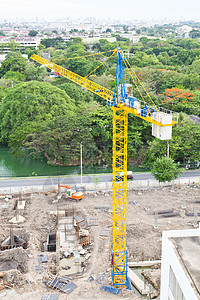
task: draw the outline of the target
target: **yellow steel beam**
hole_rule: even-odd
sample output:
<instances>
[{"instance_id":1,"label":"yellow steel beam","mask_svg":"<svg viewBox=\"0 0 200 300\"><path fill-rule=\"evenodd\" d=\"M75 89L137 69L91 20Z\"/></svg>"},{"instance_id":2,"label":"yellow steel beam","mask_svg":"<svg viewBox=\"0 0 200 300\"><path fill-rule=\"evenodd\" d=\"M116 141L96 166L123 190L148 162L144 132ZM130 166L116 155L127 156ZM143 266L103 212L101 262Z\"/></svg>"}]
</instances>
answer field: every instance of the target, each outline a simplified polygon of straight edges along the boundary
<instances>
[{"instance_id":1,"label":"yellow steel beam","mask_svg":"<svg viewBox=\"0 0 200 300\"><path fill-rule=\"evenodd\" d=\"M55 64L54 63L35 54L34 54L29 58L52 70L58 73L62 76L70 80L79 85L83 88L95 94L108 101L108 102L111 106L113 102L113 96L114 92L108 89L103 87L100 85L81 76L62 67ZM162 127L167 126L171 126L177 123L178 122L172 121L172 124L164 124L160 123L155 120L154 120L152 116L148 116L144 117L139 114L138 114L136 109L130 107L124 103L118 103L117 106L118 107L124 110L128 113L131 113L138 117L147 121L148 122ZM115 53L114 51L113 54Z\"/></svg>"},{"instance_id":2,"label":"yellow steel beam","mask_svg":"<svg viewBox=\"0 0 200 300\"><path fill-rule=\"evenodd\" d=\"M39 56L35 54L33 54L30 58L48 68L56 72L79 85L83 88L90 91L95 94L96 94L101 97L110 102L114 101L113 100L113 92L81 76L51 62L50 61Z\"/></svg>"},{"instance_id":3,"label":"yellow steel beam","mask_svg":"<svg viewBox=\"0 0 200 300\"><path fill-rule=\"evenodd\" d=\"M113 113L113 241L112 245L113 257L113 269L114 267L113 285L126 286L127 278L127 268L126 245L126 211L127 199L126 201L127 193L127 139L128 117L128 113L124 110L117 107L112 107Z\"/></svg>"},{"instance_id":4,"label":"yellow steel beam","mask_svg":"<svg viewBox=\"0 0 200 300\"><path fill-rule=\"evenodd\" d=\"M177 124L177 122L173 120L172 119L172 123L168 124L163 124L159 122L154 119L153 118L153 117L148 115L145 117L141 116L137 111L137 110L128 106L124 105L124 103L118 103L117 106L122 109L126 111L127 113L131 113L140 118L150 123L163 127L170 126L174 126L172 125Z\"/></svg>"}]
</instances>

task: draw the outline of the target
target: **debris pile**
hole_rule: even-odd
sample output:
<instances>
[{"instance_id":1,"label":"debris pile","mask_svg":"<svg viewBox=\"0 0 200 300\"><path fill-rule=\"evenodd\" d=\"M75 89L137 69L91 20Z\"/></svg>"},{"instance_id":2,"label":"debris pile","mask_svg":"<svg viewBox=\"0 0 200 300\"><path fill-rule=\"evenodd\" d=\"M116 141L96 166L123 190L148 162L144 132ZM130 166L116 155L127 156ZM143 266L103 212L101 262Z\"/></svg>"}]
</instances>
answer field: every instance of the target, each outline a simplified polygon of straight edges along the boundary
<instances>
[{"instance_id":1,"label":"debris pile","mask_svg":"<svg viewBox=\"0 0 200 300\"><path fill-rule=\"evenodd\" d=\"M4 272L0 272L0 292L6 288L10 288L9 289L13 288L14 285L7 282L6 283L4 276L5 278L5 273Z\"/></svg>"},{"instance_id":2,"label":"debris pile","mask_svg":"<svg viewBox=\"0 0 200 300\"><path fill-rule=\"evenodd\" d=\"M48 280L46 281L46 285L51 288L56 289L64 293L69 294L78 286L72 282L71 279L65 276L59 276L57 273L56 276L50 276Z\"/></svg>"}]
</instances>

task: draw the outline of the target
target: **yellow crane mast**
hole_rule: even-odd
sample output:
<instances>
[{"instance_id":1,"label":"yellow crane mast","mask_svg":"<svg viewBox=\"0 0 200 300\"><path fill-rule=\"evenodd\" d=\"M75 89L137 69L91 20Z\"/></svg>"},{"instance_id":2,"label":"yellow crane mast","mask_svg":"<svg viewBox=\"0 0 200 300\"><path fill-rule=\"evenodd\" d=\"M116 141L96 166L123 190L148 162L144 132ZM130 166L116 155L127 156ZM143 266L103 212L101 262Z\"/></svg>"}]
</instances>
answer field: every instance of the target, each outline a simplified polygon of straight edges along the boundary
<instances>
[{"instance_id":1,"label":"yellow crane mast","mask_svg":"<svg viewBox=\"0 0 200 300\"><path fill-rule=\"evenodd\" d=\"M162 140L167 140L171 138L172 124L178 123L172 119L172 114L168 114L165 112L160 112L154 104L153 108L146 105L142 108L140 103L132 94L131 85L126 83L126 69L134 82L134 80L131 71L121 49L119 48L114 49L112 55L117 54L117 60L115 84L115 88L114 92L99 85L91 81L85 77L80 76L37 55L33 54L30 58L44 66L56 72L84 88L105 99L113 111L113 222L111 272L112 281L114 286L119 287L126 287L128 283L127 272L126 228L127 184L127 143L128 121L128 113L131 113L140 118L152 123L152 134ZM146 94L150 97L148 93Z\"/></svg>"}]
</instances>

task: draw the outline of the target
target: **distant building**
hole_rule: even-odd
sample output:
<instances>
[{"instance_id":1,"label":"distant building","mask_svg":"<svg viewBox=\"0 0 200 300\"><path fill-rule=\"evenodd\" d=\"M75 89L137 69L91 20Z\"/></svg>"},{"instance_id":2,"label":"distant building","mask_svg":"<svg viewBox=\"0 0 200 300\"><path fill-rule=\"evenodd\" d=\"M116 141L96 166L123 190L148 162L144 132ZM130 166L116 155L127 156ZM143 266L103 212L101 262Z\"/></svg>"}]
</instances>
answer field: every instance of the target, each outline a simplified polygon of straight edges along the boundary
<instances>
[{"instance_id":1,"label":"distant building","mask_svg":"<svg viewBox=\"0 0 200 300\"><path fill-rule=\"evenodd\" d=\"M35 47L33 48L37 49L41 41L41 38L37 37L24 37L12 39L7 37L1 37L0 40L0 48L2 52L7 53L11 51L9 45L9 43L13 41L18 44L19 50L20 48L29 47Z\"/></svg>"},{"instance_id":2,"label":"distant building","mask_svg":"<svg viewBox=\"0 0 200 300\"><path fill-rule=\"evenodd\" d=\"M161 277L161 291L160 300L195 300L200 299L200 229L165 231L163 232L162 243L162 254Z\"/></svg>"},{"instance_id":3,"label":"distant building","mask_svg":"<svg viewBox=\"0 0 200 300\"><path fill-rule=\"evenodd\" d=\"M177 31L178 35L186 37L189 37L190 30L191 31L194 29L192 27L185 25L183 25L183 26L177 29Z\"/></svg>"}]
</instances>

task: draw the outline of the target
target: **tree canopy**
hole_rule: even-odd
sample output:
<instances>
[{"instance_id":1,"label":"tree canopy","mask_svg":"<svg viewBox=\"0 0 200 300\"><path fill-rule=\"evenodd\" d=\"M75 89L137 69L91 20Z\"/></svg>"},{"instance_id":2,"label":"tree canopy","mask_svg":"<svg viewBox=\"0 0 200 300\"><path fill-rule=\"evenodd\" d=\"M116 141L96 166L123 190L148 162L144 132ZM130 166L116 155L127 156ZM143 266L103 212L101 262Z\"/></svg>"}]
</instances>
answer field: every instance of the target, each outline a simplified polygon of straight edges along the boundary
<instances>
[{"instance_id":1,"label":"tree canopy","mask_svg":"<svg viewBox=\"0 0 200 300\"><path fill-rule=\"evenodd\" d=\"M169 182L177 178L179 175L183 170L179 169L177 165L175 163L171 158L163 157L161 158L157 158L153 165L153 167L151 170L152 175L158 180L161 182L165 182L167 181Z\"/></svg>"},{"instance_id":2,"label":"tree canopy","mask_svg":"<svg viewBox=\"0 0 200 300\"><path fill-rule=\"evenodd\" d=\"M38 31L34 30L32 30L27 34L31 37L35 37L38 33Z\"/></svg>"},{"instance_id":3,"label":"tree canopy","mask_svg":"<svg viewBox=\"0 0 200 300\"><path fill-rule=\"evenodd\" d=\"M20 130L21 125L28 122L33 121L37 122L50 120L56 116L60 116L68 114L73 116L74 112L76 108L73 100L63 91L56 87L54 87L48 83L42 83L35 81L20 83L13 87L7 90L3 102L0 107L0 120L1 118L0 130L1 142L7 142L11 133L17 129Z\"/></svg>"},{"instance_id":4,"label":"tree canopy","mask_svg":"<svg viewBox=\"0 0 200 300\"><path fill-rule=\"evenodd\" d=\"M6 74L7 71L21 72L23 73L27 64L27 62L26 58L22 57L23 56L19 53L13 53L9 55L8 55L6 60L3 61L0 68L0 77L1 77Z\"/></svg>"},{"instance_id":5,"label":"tree canopy","mask_svg":"<svg viewBox=\"0 0 200 300\"><path fill-rule=\"evenodd\" d=\"M85 90L64 78L53 78L49 76L49 71L34 62L30 62L20 54L25 53L30 57L34 52L43 57L48 52L53 62L83 76L89 75L89 79L109 89L114 90L116 63L116 56L113 56L100 67L97 67L110 56L111 52L95 55L94 54L115 49L118 45L124 50L129 50L129 62L137 77L135 81L138 85L141 81L156 105L183 113L185 121L180 119L179 124L173 127L173 137L169 142L171 158L178 162L186 164L188 160L200 160L199 153L200 125L189 122L186 114L200 116L200 42L197 36L198 32L192 32L191 38L184 39L177 36L174 25L168 26L173 34L166 35L166 26L140 27L140 34L154 35L154 39L146 37L140 38L139 42L135 43L117 33L111 35L117 40L110 42L106 39L100 39L92 45L88 45L85 41L78 37L74 36L68 41L49 33L47 38L42 40L37 50L29 48L23 49L13 41L8 45L12 51L7 56L0 68L0 139L1 143L9 144L14 150L15 154L22 153L37 155L41 152L49 162L59 164L69 164L79 159L79 146L82 139L88 136L91 155L85 158L87 162L111 164L112 148L112 112L103 99ZM130 114L128 128L128 158L131 163L144 165L150 167L157 159L166 155L167 149L166 141L161 141L151 136L151 125ZM140 84L137 89L127 71L127 83L133 84L133 95L142 103L140 94L144 95ZM74 157L72 153L72 146L68 143L71 138L74 145ZM70 136L70 132L74 132L74 138ZM39 151L39 143L44 147ZM56 126L62 128L61 133ZM89 73L96 68L95 73ZM80 128L81 122L85 128ZM166 37L161 41L160 36ZM76 30L72 30L72 34L76 33ZM53 133L57 137L53 140ZM55 144L56 138L59 145ZM149 101L146 96L145 101ZM129 30L128 26L124 29Z\"/></svg>"}]
</instances>

